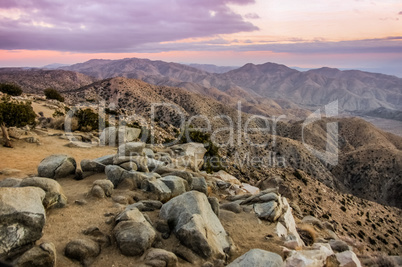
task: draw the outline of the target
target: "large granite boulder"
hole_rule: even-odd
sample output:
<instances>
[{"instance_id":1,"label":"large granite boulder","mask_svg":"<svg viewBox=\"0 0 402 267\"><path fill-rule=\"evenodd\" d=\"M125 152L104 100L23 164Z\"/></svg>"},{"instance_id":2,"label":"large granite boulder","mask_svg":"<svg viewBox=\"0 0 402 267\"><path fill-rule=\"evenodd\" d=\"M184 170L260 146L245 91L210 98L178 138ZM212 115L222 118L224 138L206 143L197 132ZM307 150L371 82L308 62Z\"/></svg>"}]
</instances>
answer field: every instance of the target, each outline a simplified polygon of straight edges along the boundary
<instances>
[{"instance_id":1,"label":"large granite boulder","mask_svg":"<svg viewBox=\"0 0 402 267\"><path fill-rule=\"evenodd\" d=\"M13 188L5 187L0 189L0 259L5 259L14 256L14 254L22 252L30 248L34 243L34 242L42 237L42 230L45 224L46 217L44 207L42 203L45 198L46 192L40 188L34 187Z\"/></svg>"},{"instance_id":2,"label":"large granite boulder","mask_svg":"<svg viewBox=\"0 0 402 267\"><path fill-rule=\"evenodd\" d=\"M76 163L75 159L66 155L51 155L42 160L38 167L38 176L55 179L66 177L70 175L74 175L76 170Z\"/></svg>"},{"instance_id":3,"label":"large granite boulder","mask_svg":"<svg viewBox=\"0 0 402 267\"><path fill-rule=\"evenodd\" d=\"M163 205L160 214L160 218L168 221L177 237L181 242L203 258L225 259L233 247L232 241L226 232L217 216L213 211L206 195L197 191L191 191L180 195L172 199Z\"/></svg>"}]
</instances>

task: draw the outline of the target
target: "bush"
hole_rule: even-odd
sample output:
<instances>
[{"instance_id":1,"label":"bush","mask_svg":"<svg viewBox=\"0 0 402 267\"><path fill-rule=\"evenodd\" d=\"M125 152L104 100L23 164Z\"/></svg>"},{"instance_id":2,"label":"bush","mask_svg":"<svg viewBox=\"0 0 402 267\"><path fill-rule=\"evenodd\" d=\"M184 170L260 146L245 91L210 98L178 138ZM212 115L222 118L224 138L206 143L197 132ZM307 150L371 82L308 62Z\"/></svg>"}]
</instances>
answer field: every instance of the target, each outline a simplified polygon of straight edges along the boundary
<instances>
[{"instance_id":1,"label":"bush","mask_svg":"<svg viewBox=\"0 0 402 267\"><path fill-rule=\"evenodd\" d=\"M95 113L91 109L87 108L87 109L77 111L75 115L74 115L78 120L78 129L81 131L87 132L85 131L99 130L99 123L102 122L100 119L103 120L103 118L100 118L99 114ZM105 127L109 127L109 122L105 120Z\"/></svg>"},{"instance_id":2,"label":"bush","mask_svg":"<svg viewBox=\"0 0 402 267\"><path fill-rule=\"evenodd\" d=\"M22 94L22 90L21 87L15 84L7 83L1 83L0 86L0 91L6 94L13 96L18 96Z\"/></svg>"},{"instance_id":3,"label":"bush","mask_svg":"<svg viewBox=\"0 0 402 267\"><path fill-rule=\"evenodd\" d=\"M64 102L64 97L56 90L52 88L49 88L44 90L44 93L47 99L52 99L60 101L60 102Z\"/></svg>"},{"instance_id":4,"label":"bush","mask_svg":"<svg viewBox=\"0 0 402 267\"><path fill-rule=\"evenodd\" d=\"M6 127L23 127L27 125L34 125L35 121L36 115L32 108L30 103L14 102L5 101L5 102L0 103L0 124L4 123Z\"/></svg>"}]
</instances>

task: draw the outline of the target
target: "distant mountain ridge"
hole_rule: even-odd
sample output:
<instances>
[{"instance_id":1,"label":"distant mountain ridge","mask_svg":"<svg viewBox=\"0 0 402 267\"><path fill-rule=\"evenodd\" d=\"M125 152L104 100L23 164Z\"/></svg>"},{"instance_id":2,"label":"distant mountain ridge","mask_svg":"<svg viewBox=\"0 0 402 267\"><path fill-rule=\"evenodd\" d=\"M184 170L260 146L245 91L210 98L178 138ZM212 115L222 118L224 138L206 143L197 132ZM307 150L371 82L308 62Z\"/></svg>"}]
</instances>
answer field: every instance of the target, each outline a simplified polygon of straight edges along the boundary
<instances>
[{"instance_id":1,"label":"distant mountain ridge","mask_svg":"<svg viewBox=\"0 0 402 267\"><path fill-rule=\"evenodd\" d=\"M127 58L119 60L93 60L61 68L66 70L75 71L100 79L122 76L123 77L140 79L151 84L175 86L192 89L196 87L215 88L232 96L244 95L245 98L267 98L275 100L285 100L290 101L297 105L311 109L317 106L321 106L338 99L340 109L346 111L368 111L383 107L389 109L402 110L402 79L394 76L353 70L342 71L337 69L323 68L301 72L283 65L272 63L257 65L250 63L240 68L223 73L212 73L185 65L160 61L152 61L147 59Z\"/></svg>"},{"instance_id":2,"label":"distant mountain ridge","mask_svg":"<svg viewBox=\"0 0 402 267\"><path fill-rule=\"evenodd\" d=\"M81 73L71 71L59 70L31 69L19 68L0 68L0 83L14 83L22 87L23 91L27 93L31 93L42 94L44 89L49 88L53 88L61 92L62 92L74 89L93 83L96 79Z\"/></svg>"},{"instance_id":3,"label":"distant mountain ridge","mask_svg":"<svg viewBox=\"0 0 402 267\"><path fill-rule=\"evenodd\" d=\"M188 64L188 66L195 68L212 73L224 73L238 68L240 67L228 66L218 66L211 64Z\"/></svg>"}]
</instances>

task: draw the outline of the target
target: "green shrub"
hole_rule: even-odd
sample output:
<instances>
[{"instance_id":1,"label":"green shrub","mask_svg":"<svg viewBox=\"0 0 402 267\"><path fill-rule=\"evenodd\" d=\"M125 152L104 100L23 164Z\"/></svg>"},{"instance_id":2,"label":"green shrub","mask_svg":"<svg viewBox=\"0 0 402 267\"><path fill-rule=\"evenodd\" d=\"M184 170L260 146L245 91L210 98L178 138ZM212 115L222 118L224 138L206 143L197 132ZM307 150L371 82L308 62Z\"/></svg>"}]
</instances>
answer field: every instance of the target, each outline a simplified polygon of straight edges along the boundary
<instances>
[{"instance_id":1,"label":"green shrub","mask_svg":"<svg viewBox=\"0 0 402 267\"><path fill-rule=\"evenodd\" d=\"M27 125L34 125L35 121L36 115L31 106L31 103L15 102L6 101L0 103L0 124L4 123L6 127L23 127Z\"/></svg>"},{"instance_id":2,"label":"green shrub","mask_svg":"<svg viewBox=\"0 0 402 267\"><path fill-rule=\"evenodd\" d=\"M86 131L99 130L99 125L100 121L102 123L103 118L99 118L101 117L96 113L91 110L92 109L86 108L88 109L81 109L77 111L74 115L78 120L78 130L86 132ZM104 121L105 127L109 127L109 123L108 121Z\"/></svg>"},{"instance_id":3,"label":"green shrub","mask_svg":"<svg viewBox=\"0 0 402 267\"><path fill-rule=\"evenodd\" d=\"M0 91L6 94L13 96L18 96L22 94L22 91L21 87L15 84L9 83L1 83L0 86Z\"/></svg>"},{"instance_id":4,"label":"green shrub","mask_svg":"<svg viewBox=\"0 0 402 267\"><path fill-rule=\"evenodd\" d=\"M56 90L52 88L48 88L44 90L44 93L47 99L52 99L57 100L61 102L64 102L64 97Z\"/></svg>"}]
</instances>

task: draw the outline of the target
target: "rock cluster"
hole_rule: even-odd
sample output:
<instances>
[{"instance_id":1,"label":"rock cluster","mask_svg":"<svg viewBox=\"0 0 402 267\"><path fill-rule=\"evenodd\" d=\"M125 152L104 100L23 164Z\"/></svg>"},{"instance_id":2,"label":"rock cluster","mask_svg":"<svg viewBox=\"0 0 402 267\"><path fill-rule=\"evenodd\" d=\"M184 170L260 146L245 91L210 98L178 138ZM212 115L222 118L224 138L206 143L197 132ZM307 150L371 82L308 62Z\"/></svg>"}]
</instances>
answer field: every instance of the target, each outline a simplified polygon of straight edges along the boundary
<instances>
[{"instance_id":1,"label":"rock cluster","mask_svg":"<svg viewBox=\"0 0 402 267\"><path fill-rule=\"evenodd\" d=\"M198 171L200 164L199 158L206 151L198 144L177 145L163 151L140 142L130 142L120 146L116 155L109 155L95 159L86 159L81 161L82 179L94 174L104 174L105 179L96 179L88 190L88 199L80 203L87 206L87 201L113 201L121 208L120 212L111 215L107 223L111 229L109 233L104 233L95 226L84 230L81 237L66 241L63 255L87 267L96 260L105 248L114 244L123 255L136 258L147 266L177 266L183 259L196 265L211 266L285 266L323 266L331 262L335 266L360 266L360 261L348 245L336 237L332 240L313 240L312 244L307 243L292 214L292 208L287 199L278 193L278 188L268 188L262 191L251 185L243 183L224 171L209 175ZM22 179L10 178L0 182L0 260L11 260L17 266L27 266L28 262L44 266L56 266L56 251L54 245L46 242L35 246L35 242L40 239L46 220L45 209L62 208L68 203L60 185L55 179L71 176L78 170L75 161L72 157L64 155L53 155L43 160L38 167L39 176ZM251 213L262 222L273 226L277 242L281 242L284 251L282 255L259 249L252 249L238 258L233 257L238 248L220 220L221 209L234 214ZM141 192L146 196L142 200L114 194L116 190ZM301 223L323 229L323 224L314 217L306 216ZM181 244L176 247L164 246L164 240L173 237ZM149 216L147 212L157 213L157 218Z\"/></svg>"}]
</instances>

